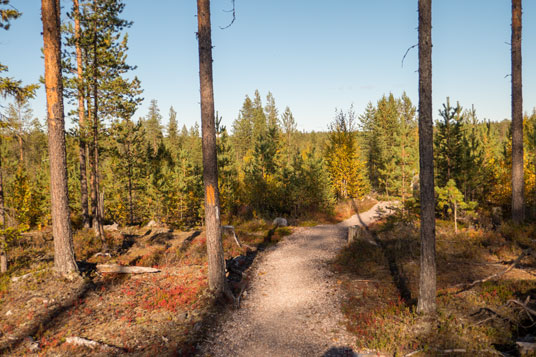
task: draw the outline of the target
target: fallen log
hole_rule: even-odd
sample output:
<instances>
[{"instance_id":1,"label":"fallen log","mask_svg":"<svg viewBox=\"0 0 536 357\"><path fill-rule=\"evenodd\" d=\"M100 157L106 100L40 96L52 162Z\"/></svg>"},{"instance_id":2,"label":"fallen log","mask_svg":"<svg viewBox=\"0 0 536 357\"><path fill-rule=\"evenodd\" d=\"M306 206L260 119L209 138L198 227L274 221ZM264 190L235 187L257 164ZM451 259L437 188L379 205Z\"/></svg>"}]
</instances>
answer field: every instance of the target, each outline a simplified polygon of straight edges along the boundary
<instances>
[{"instance_id":1,"label":"fallen log","mask_svg":"<svg viewBox=\"0 0 536 357\"><path fill-rule=\"evenodd\" d=\"M98 264L95 269L101 273L118 273L133 274L156 273L160 272L160 270L155 268L148 267L134 266L123 266L115 264Z\"/></svg>"},{"instance_id":2,"label":"fallen log","mask_svg":"<svg viewBox=\"0 0 536 357\"><path fill-rule=\"evenodd\" d=\"M67 337L64 343L80 346L86 347L91 349L100 348L104 350L111 351L119 352L123 350L122 349L117 347L91 340L79 337Z\"/></svg>"},{"instance_id":3,"label":"fallen log","mask_svg":"<svg viewBox=\"0 0 536 357\"><path fill-rule=\"evenodd\" d=\"M498 278L505 274L514 268L518 264L519 264L522 259L532 253L530 249L526 249L528 250L525 250L515 259L511 265L510 265L504 270L500 272L491 275L485 278L473 281L472 283L466 285L454 294L458 294L460 293L468 290L477 285L485 282L490 280ZM464 284L459 284L456 286L460 286Z\"/></svg>"}]
</instances>

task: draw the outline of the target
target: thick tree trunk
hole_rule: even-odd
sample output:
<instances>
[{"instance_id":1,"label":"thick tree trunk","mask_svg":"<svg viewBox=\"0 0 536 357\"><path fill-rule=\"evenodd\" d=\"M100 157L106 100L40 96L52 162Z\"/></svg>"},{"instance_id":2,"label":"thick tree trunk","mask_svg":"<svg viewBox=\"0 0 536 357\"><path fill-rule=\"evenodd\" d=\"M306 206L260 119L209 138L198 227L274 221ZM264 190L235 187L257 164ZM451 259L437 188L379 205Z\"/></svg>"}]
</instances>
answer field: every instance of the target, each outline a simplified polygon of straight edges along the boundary
<instances>
[{"instance_id":1,"label":"thick tree trunk","mask_svg":"<svg viewBox=\"0 0 536 357\"><path fill-rule=\"evenodd\" d=\"M59 0L42 0L42 14L45 64L45 83L47 103L48 131L48 138L50 162L51 184L51 204L52 226L55 252L54 257L55 269L61 273L68 274L78 271L74 255L68 197L66 152L63 99L63 88L61 70L61 60L60 19L59 15L60 7Z\"/></svg>"},{"instance_id":2,"label":"thick tree trunk","mask_svg":"<svg viewBox=\"0 0 536 357\"><path fill-rule=\"evenodd\" d=\"M432 72L431 53L432 49L431 32L431 0L418 0L419 31L419 143L420 165L420 189L421 211L421 249L419 294L417 310L421 313L428 314L435 312L436 306L436 272L435 249L435 206L433 160L433 132L432 109Z\"/></svg>"},{"instance_id":3,"label":"thick tree trunk","mask_svg":"<svg viewBox=\"0 0 536 357\"><path fill-rule=\"evenodd\" d=\"M0 228L5 231L6 225L5 212L4 199L3 182L2 163L2 159L0 155ZM8 266L6 243L5 235L3 233L0 237L0 273L4 273L7 272Z\"/></svg>"},{"instance_id":4,"label":"thick tree trunk","mask_svg":"<svg viewBox=\"0 0 536 357\"><path fill-rule=\"evenodd\" d=\"M210 14L210 0L197 0L198 16L198 35L199 57L200 90L201 104L202 136L203 166L203 174L205 193L205 216L209 277L209 288L218 296L226 291L226 286L223 250L221 236L221 228L219 202L218 177L216 144L212 63L212 48Z\"/></svg>"},{"instance_id":5,"label":"thick tree trunk","mask_svg":"<svg viewBox=\"0 0 536 357\"><path fill-rule=\"evenodd\" d=\"M86 154L87 149L86 136L87 136L85 114L85 91L83 88L83 75L82 52L80 45L80 19L79 4L78 0L73 0L73 7L75 27L76 49L77 70L78 88L78 105L79 127L79 153L80 183L80 187L81 203L83 223L85 228L89 227L88 188L87 183Z\"/></svg>"},{"instance_id":6,"label":"thick tree trunk","mask_svg":"<svg viewBox=\"0 0 536 357\"><path fill-rule=\"evenodd\" d=\"M524 221L524 182L523 161L524 157L523 148L523 113L522 90L522 54L521 49L522 27L522 0L512 0L512 20L511 51L511 74L512 80L511 84L512 114L512 125L511 129L512 135L512 218L514 222L520 223Z\"/></svg>"}]
</instances>

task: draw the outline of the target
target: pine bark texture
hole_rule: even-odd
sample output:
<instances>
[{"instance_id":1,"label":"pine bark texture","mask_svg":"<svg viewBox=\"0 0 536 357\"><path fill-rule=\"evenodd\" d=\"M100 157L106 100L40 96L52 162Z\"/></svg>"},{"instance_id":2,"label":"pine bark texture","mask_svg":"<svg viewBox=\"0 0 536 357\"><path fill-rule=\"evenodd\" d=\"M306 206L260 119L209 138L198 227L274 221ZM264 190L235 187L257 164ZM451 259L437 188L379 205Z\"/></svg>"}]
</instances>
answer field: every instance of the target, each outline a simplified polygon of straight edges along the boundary
<instances>
[{"instance_id":1,"label":"pine bark texture","mask_svg":"<svg viewBox=\"0 0 536 357\"><path fill-rule=\"evenodd\" d=\"M419 23L418 27L419 45L419 138L420 172L421 228L421 240L420 277L418 304L417 309L420 313L427 314L435 312L436 306L436 272L435 249L435 206L433 160L433 132L432 109L432 72L431 53L432 49L431 32L431 0L418 0L418 11Z\"/></svg>"},{"instance_id":2,"label":"pine bark texture","mask_svg":"<svg viewBox=\"0 0 536 357\"><path fill-rule=\"evenodd\" d=\"M512 14L511 55L511 75L512 79L511 83L512 117L512 211L512 218L514 222L520 223L524 221L524 182L523 161L524 157L523 148L523 112L522 89L522 54L521 50L522 28L522 0L512 0Z\"/></svg>"},{"instance_id":3,"label":"pine bark texture","mask_svg":"<svg viewBox=\"0 0 536 357\"><path fill-rule=\"evenodd\" d=\"M205 217L207 244L209 288L218 296L225 292L226 287L225 282L224 256L221 238L222 234L221 229L219 202L218 177L216 144L213 85L212 62L212 48L210 14L210 0L197 0L198 18L198 31L199 63L201 109L203 165L203 175L205 194Z\"/></svg>"},{"instance_id":4,"label":"pine bark texture","mask_svg":"<svg viewBox=\"0 0 536 357\"><path fill-rule=\"evenodd\" d=\"M86 160L87 144L86 140L87 136L85 113L85 92L82 86L83 80L82 50L80 46L80 35L81 31L80 26L80 19L79 4L78 0L73 0L74 21L75 25L76 51L78 90L78 105L79 127L79 152L80 184L80 189L81 203L83 223L85 228L89 228L89 217L88 194L87 177Z\"/></svg>"},{"instance_id":5,"label":"pine bark texture","mask_svg":"<svg viewBox=\"0 0 536 357\"><path fill-rule=\"evenodd\" d=\"M60 19L59 15L60 7L59 0L42 0L42 12L45 70L45 83L47 103L48 141L49 147L51 183L51 204L52 226L54 241L54 259L55 269L59 272L67 274L78 271L74 255L68 197L66 151L64 124L63 89L61 70L61 60Z\"/></svg>"}]
</instances>

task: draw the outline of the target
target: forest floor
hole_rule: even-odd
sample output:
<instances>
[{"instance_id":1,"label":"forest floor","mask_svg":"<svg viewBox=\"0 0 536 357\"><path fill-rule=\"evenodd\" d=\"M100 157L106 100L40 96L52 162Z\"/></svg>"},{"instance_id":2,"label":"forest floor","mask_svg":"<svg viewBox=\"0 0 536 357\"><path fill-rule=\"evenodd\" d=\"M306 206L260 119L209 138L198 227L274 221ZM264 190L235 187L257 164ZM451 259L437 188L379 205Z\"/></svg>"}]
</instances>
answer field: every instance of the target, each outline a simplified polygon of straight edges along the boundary
<instances>
[{"instance_id":1,"label":"forest floor","mask_svg":"<svg viewBox=\"0 0 536 357\"><path fill-rule=\"evenodd\" d=\"M149 227L109 227L106 231L106 239L111 255L99 255L100 243L91 230L83 229L77 230L74 236L75 253L82 272L82 277L69 280L55 274L53 268L53 244L50 230L29 232L19 238L9 252L10 268L8 274L0 275L0 355L70 356L75 355L115 355L164 356L195 354L207 327L230 307L215 300L208 291L207 280L206 238L202 230L180 231L160 225ZM339 221L353 210L350 204L336 211L336 216L314 216L307 220L293 221L294 227L274 227L269 220L255 219L235 222L235 230L244 246L239 248L232 238L225 234L223 241L225 258L246 258L248 266L269 251L294 230L298 231L321 222L327 223ZM116 264L124 266L156 267L161 272L150 274L131 274L101 273L96 270L96 264ZM371 207L375 201L370 200L358 203L363 207Z\"/></svg>"},{"instance_id":2,"label":"forest floor","mask_svg":"<svg viewBox=\"0 0 536 357\"><path fill-rule=\"evenodd\" d=\"M343 295L340 291L340 281L330 268L330 263L346 242L348 225L371 224L380 212L384 212L389 203L382 202L359 216L355 215L339 224L325 225L299 229L265 253L250 274L251 280L247 295L240 309L236 311L228 311L221 319L221 323L212 326L200 351L200 355L213 356L350 356L355 347L355 336L345 330L344 316L340 308Z\"/></svg>"},{"instance_id":3,"label":"forest floor","mask_svg":"<svg viewBox=\"0 0 536 357\"><path fill-rule=\"evenodd\" d=\"M181 231L162 226L111 228L105 232L111 256L98 255L100 243L90 230L78 230L74 236L75 250L83 276L72 280L56 276L53 270L53 248L49 230L23 235L9 251L10 272L0 277L0 355L40 356L109 355L159 356L296 355L342 356L369 355L423 356L436 355L491 355L518 356L536 345L536 224L518 226L505 222L494 228L461 224L459 232L454 234L452 222L437 220L438 314L432 318L424 318L415 312L418 290L420 242L417 217L394 207L393 214L376 218L377 206L369 211L375 202L369 200L338 209L336 217L313 217L308 221L291 222L293 227L275 227L265 220L255 219L235 223L236 233L244 245L239 248L231 237L224 236L223 242L226 260L244 263L246 288L239 309L214 300L207 288L206 238L201 230ZM161 272L150 274L99 273L95 268L98 263L154 267ZM366 224L364 239L346 245L347 226ZM361 213L347 220L356 211Z\"/></svg>"}]
</instances>

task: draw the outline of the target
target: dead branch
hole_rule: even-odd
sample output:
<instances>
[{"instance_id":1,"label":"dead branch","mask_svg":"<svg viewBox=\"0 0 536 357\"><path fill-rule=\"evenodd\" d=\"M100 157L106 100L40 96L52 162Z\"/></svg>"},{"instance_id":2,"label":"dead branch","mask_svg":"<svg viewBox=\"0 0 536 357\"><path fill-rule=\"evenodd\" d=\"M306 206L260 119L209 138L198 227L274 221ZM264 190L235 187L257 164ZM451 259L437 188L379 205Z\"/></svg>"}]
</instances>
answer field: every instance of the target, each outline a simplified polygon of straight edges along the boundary
<instances>
[{"instance_id":1,"label":"dead branch","mask_svg":"<svg viewBox=\"0 0 536 357\"><path fill-rule=\"evenodd\" d=\"M79 346L87 347L91 349L100 348L104 350L109 351L121 352L122 350L120 348L103 343L83 338L79 337L70 337L66 338L65 343L74 345Z\"/></svg>"},{"instance_id":2,"label":"dead branch","mask_svg":"<svg viewBox=\"0 0 536 357\"><path fill-rule=\"evenodd\" d=\"M232 14L232 19L230 23L226 26L222 27L220 25L220 29L226 29L228 28L235 22L236 18L236 13L235 0L232 0L232 9L230 10L224 10L224 12L231 12Z\"/></svg>"},{"instance_id":3,"label":"dead branch","mask_svg":"<svg viewBox=\"0 0 536 357\"><path fill-rule=\"evenodd\" d=\"M525 303L522 302L518 300L512 299L510 300L508 300L507 304L513 304L517 305L521 307L529 314L536 316L536 310L534 310L528 307L527 305L528 301Z\"/></svg>"},{"instance_id":4,"label":"dead branch","mask_svg":"<svg viewBox=\"0 0 536 357\"><path fill-rule=\"evenodd\" d=\"M511 270L526 256L532 254L530 249L526 249L528 250L525 250L515 259L511 265L510 265L504 270L498 273L493 274L485 278L473 281L473 282L467 285L455 293L456 294L466 291L477 285L485 282L490 280L498 278L505 274ZM464 285L462 284L458 284L457 286Z\"/></svg>"},{"instance_id":5,"label":"dead branch","mask_svg":"<svg viewBox=\"0 0 536 357\"><path fill-rule=\"evenodd\" d=\"M157 273L161 270L154 268L148 267L128 266L124 266L113 264L109 265L107 264L100 264L96 266L97 271L104 273L117 273L134 274L153 273Z\"/></svg>"},{"instance_id":6,"label":"dead branch","mask_svg":"<svg viewBox=\"0 0 536 357\"><path fill-rule=\"evenodd\" d=\"M401 66L403 67L404 61L406 57L410 50L418 46L418 44L416 44L408 48L403 57L401 62Z\"/></svg>"},{"instance_id":7,"label":"dead branch","mask_svg":"<svg viewBox=\"0 0 536 357\"><path fill-rule=\"evenodd\" d=\"M473 317L482 313L487 313L491 315L490 317L480 321L475 324L475 325L479 325L484 323L490 320L497 318L501 319L510 323L512 323L512 321L508 318L487 307L482 307L477 311L469 315Z\"/></svg>"},{"instance_id":8,"label":"dead branch","mask_svg":"<svg viewBox=\"0 0 536 357\"><path fill-rule=\"evenodd\" d=\"M226 225L228 226L222 226L222 233L227 233L231 235L234 239L237 245L241 248L242 248L242 245L237 236L235 232L234 226Z\"/></svg>"}]
</instances>

